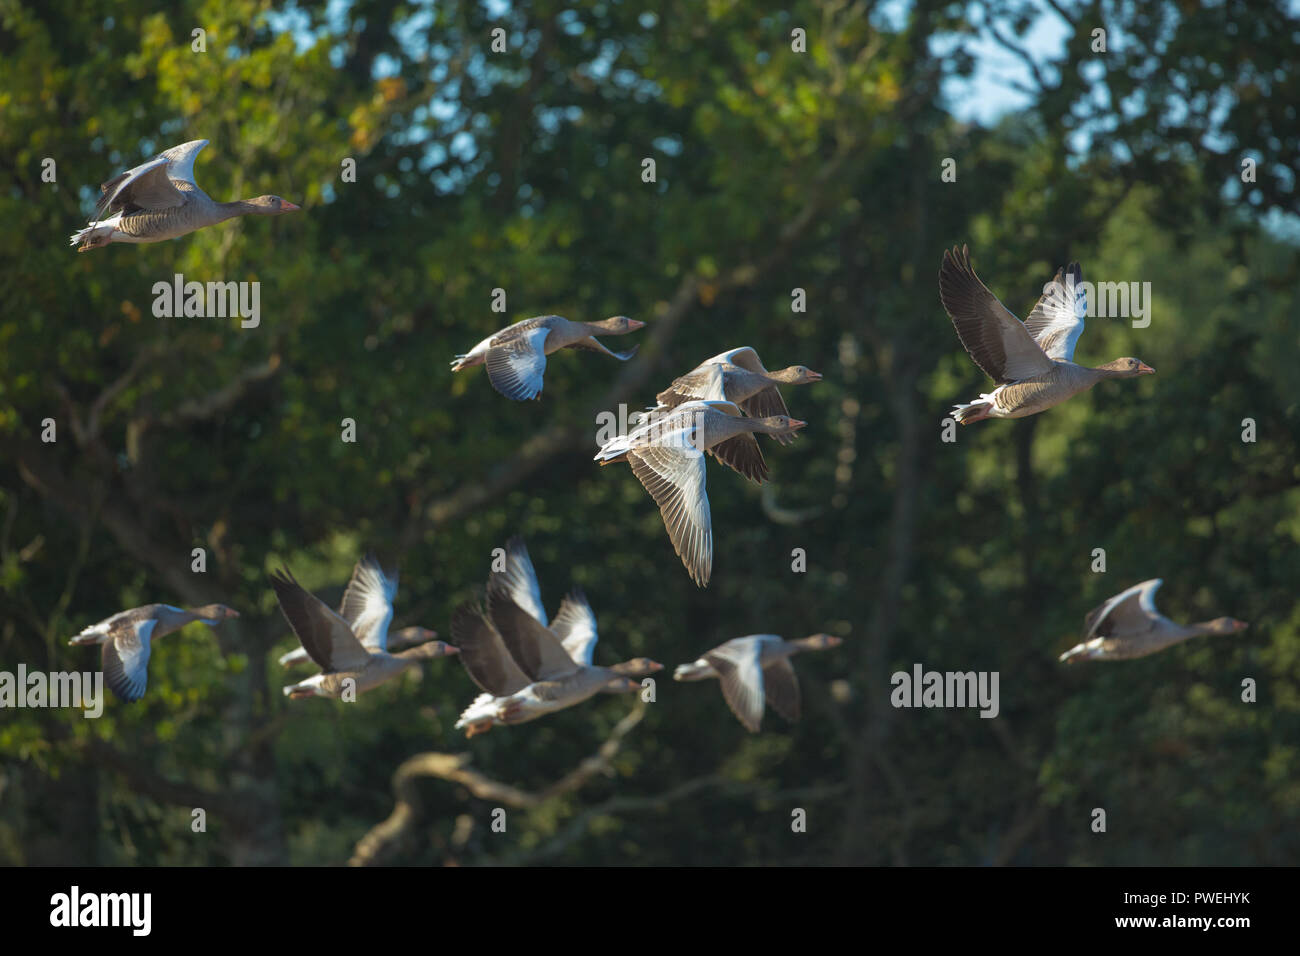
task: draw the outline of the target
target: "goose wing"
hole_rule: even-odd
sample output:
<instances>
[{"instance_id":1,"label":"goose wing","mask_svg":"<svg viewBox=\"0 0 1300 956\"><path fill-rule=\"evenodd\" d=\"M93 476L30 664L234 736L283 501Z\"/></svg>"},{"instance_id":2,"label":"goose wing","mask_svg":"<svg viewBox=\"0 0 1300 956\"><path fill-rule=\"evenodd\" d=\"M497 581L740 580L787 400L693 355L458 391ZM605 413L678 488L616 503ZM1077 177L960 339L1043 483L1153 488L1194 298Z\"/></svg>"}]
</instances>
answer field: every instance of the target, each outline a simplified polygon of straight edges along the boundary
<instances>
[{"instance_id":1,"label":"goose wing","mask_svg":"<svg viewBox=\"0 0 1300 956\"><path fill-rule=\"evenodd\" d=\"M469 675L478 687L493 698L509 696L529 685L530 680L511 655L482 608L475 602L466 602L457 607L451 619L451 633L453 642L459 649L459 657Z\"/></svg>"},{"instance_id":2,"label":"goose wing","mask_svg":"<svg viewBox=\"0 0 1300 956\"><path fill-rule=\"evenodd\" d=\"M523 538L517 535L507 541L505 549L505 567L503 571L494 573L494 577L500 577L500 585L513 601L545 627L549 622L541 599L538 579Z\"/></svg>"},{"instance_id":3,"label":"goose wing","mask_svg":"<svg viewBox=\"0 0 1300 956\"><path fill-rule=\"evenodd\" d=\"M358 640L348 622L314 595L304 589L286 568L271 574L271 582L283 615L313 661L325 672L352 671L360 670L368 664L370 654Z\"/></svg>"},{"instance_id":4,"label":"goose wing","mask_svg":"<svg viewBox=\"0 0 1300 956\"><path fill-rule=\"evenodd\" d=\"M1151 579L1126 589L1092 610L1084 620L1085 641L1094 637L1130 636L1145 633L1155 628L1162 617L1155 606L1154 595L1163 583L1161 579Z\"/></svg>"},{"instance_id":5,"label":"goose wing","mask_svg":"<svg viewBox=\"0 0 1300 956\"><path fill-rule=\"evenodd\" d=\"M940 296L962 343L977 365L999 384L1017 381L1044 374L1055 366L1026 328L987 288L972 270L967 246L959 250L945 251L939 278Z\"/></svg>"},{"instance_id":6,"label":"goose wing","mask_svg":"<svg viewBox=\"0 0 1300 956\"><path fill-rule=\"evenodd\" d=\"M111 629L111 638L102 644L101 657L104 679L112 692L120 699L126 702L136 701L145 694L147 683L147 668L151 650L151 635L158 621L151 617L120 622Z\"/></svg>"},{"instance_id":7,"label":"goose wing","mask_svg":"<svg viewBox=\"0 0 1300 956\"><path fill-rule=\"evenodd\" d=\"M398 573L386 574L373 554L368 554L355 565L340 606L339 614L351 627L355 635L365 647L371 650L386 651L388 647L388 631L393 615L393 602L398 586Z\"/></svg>"},{"instance_id":8,"label":"goose wing","mask_svg":"<svg viewBox=\"0 0 1300 956\"><path fill-rule=\"evenodd\" d=\"M551 329L547 326L538 326L490 347L484 360L489 379L494 388L506 397L518 401L535 399L542 390L546 359L544 344Z\"/></svg>"},{"instance_id":9,"label":"goose wing","mask_svg":"<svg viewBox=\"0 0 1300 956\"><path fill-rule=\"evenodd\" d=\"M658 505L666 528L675 549L692 578L700 586L706 585L711 575L712 551L711 515L706 490L705 456L689 442L681 441L637 447L628 452L628 460L634 474Z\"/></svg>"},{"instance_id":10,"label":"goose wing","mask_svg":"<svg viewBox=\"0 0 1300 956\"><path fill-rule=\"evenodd\" d=\"M1026 330L1050 359L1062 361L1072 361L1076 344L1084 329L1087 310L1086 290L1083 284L1081 266L1076 262L1059 270L1024 322Z\"/></svg>"},{"instance_id":11,"label":"goose wing","mask_svg":"<svg viewBox=\"0 0 1300 956\"><path fill-rule=\"evenodd\" d=\"M586 667L593 666L594 649L598 639L595 615L583 590L575 586L565 598L553 622L552 629L570 657L576 664Z\"/></svg>"},{"instance_id":12,"label":"goose wing","mask_svg":"<svg viewBox=\"0 0 1300 956\"><path fill-rule=\"evenodd\" d=\"M711 358L704 364L730 364L754 372L766 374L767 370L762 363L756 351L751 347L739 347L727 351Z\"/></svg>"},{"instance_id":13,"label":"goose wing","mask_svg":"<svg viewBox=\"0 0 1300 956\"><path fill-rule=\"evenodd\" d=\"M737 638L705 654L704 658L718 673L724 698L734 714L751 733L759 731L765 704L764 672L761 666L761 643L756 637Z\"/></svg>"},{"instance_id":14,"label":"goose wing","mask_svg":"<svg viewBox=\"0 0 1300 956\"><path fill-rule=\"evenodd\" d=\"M724 388L724 369L722 364L710 360L688 373L675 379L668 388L656 396L659 404L668 407L676 407L687 401L702 400L726 400Z\"/></svg>"},{"instance_id":15,"label":"goose wing","mask_svg":"<svg viewBox=\"0 0 1300 956\"><path fill-rule=\"evenodd\" d=\"M796 722L800 719L801 701L798 680L791 661L787 658L781 658L764 667L763 672L767 702L787 721Z\"/></svg>"},{"instance_id":16,"label":"goose wing","mask_svg":"<svg viewBox=\"0 0 1300 956\"><path fill-rule=\"evenodd\" d=\"M552 680L572 673L579 669L555 634L512 600L508 592L495 576L488 584L488 615L510 654L522 670L533 681Z\"/></svg>"},{"instance_id":17,"label":"goose wing","mask_svg":"<svg viewBox=\"0 0 1300 956\"><path fill-rule=\"evenodd\" d=\"M151 211L181 206L186 202L185 187L196 187L193 180L193 167L195 156L208 144L208 140L196 140L168 149L149 161L123 173L101 185L101 196L96 207L95 219L101 219L107 214L116 212Z\"/></svg>"},{"instance_id":18,"label":"goose wing","mask_svg":"<svg viewBox=\"0 0 1300 956\"><path fill-rule=\"evenodd\" d=\"M744 432L713 446L710 451L721 463L731 468L746 478L761 484L769 477L769 472L755 434L751 432Z\"/></svg>"}]
</instances>

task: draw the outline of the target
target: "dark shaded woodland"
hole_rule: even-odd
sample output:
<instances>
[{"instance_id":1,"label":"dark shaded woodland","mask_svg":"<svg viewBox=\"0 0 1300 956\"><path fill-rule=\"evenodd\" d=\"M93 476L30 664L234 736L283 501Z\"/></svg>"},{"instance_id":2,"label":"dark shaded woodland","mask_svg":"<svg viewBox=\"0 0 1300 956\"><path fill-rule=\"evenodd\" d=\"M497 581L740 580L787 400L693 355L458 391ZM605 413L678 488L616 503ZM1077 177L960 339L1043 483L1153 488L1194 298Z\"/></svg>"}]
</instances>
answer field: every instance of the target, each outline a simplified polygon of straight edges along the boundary
<instances>
[{"instance_id":1,"label":"dark shaded woodland","mask_svg":"<svg viewBox=\"0 0 1300 956\"><path fill-rule=\"evenodd\" d=\"M156 645L145 698L88 721L72 710L0 710L0 862L92 864L1294 864L1300 854L1300 403L1296 398L1300 27L1289 3L875 2L714 3L114 2L0 0L0 518L0 669L91 670L99 658L66 638L114 611L141 604L225 602L243 613L214 632L196 624ZM451 726L477 691L455 659L434 661L352 703L285 700L279 654L295 645L267 582L281 563L329 602L367 548L402 570L396 622L438 628L486 579L492 550L514 532L526 536L550 610L575 583L589 594L601 628L598 662L647 655L665 663L654 704L607 695L547 719L465 740ZM716 555L711 586L699 590L680 567L655 506L629 472L592 463L598 411L652 404L656 392L709 355L750 344L772 365L807 364L826 380L785 395L807 427L792 447L764 446L774 481L760 488L709 464ZM1151 283L1151 325L1091 317L1076 358L1091 364L1137 354L1159 374L1091 391L1032 419L982 422L941 441L949 406L990 388L954 335L935 286L942 249L964 242L987 284L1021 317L1059 265L1078 258L1088 279ZM214 198L276 193L304 207L290 217L236 220L172 242L74 252L66 237L85 222L99 183L171 144L210 138L195 173ZM747 734L711 685L673 683L670 668L731 637L759 632L842 636L838 650L799 658L804 718ZM631 363L577 351L551 356L540 402L507 402L478 370L451 374L448 360L509 321L540 314L645 320ZM1193 641L1141 661L1063 667L1056 659L1102 599L1149 577L1163 577L1162 610L1181 621L1228 614L1252 623L1243 635ZM889 675L913 667L1000 672L1001 712L894 709ZM261 320L154 317L152 286L179 272L188 279L261 282ZM986 50L1020 66L1004 82L1026 103L989 126L961 119ZM1033 41L1044 20L1067 36L1060 50ZM490 832L492 808L508 808L508 832ZM1094 807L1108 812L1106 835L1089 830ZM807 810L808 832L790 832L794 807ZM207 573L191 572L192 549L206 549ZM191 832L194 807L207 810L207 833ZM1242 679L1257 681L1258 702L1242 703ZM342 419L356 420L356 443L340 442Z\"/></svg>"}]
</instances>

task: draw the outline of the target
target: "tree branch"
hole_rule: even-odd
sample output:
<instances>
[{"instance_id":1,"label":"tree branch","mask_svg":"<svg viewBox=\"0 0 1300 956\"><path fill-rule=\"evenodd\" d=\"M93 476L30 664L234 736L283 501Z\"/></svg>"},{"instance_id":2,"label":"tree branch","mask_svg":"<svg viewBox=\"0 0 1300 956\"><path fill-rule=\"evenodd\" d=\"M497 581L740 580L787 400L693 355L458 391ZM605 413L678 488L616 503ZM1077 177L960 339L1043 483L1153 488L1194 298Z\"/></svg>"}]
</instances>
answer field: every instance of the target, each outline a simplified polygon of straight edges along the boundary
<instances>
[{"instance_id":1,"label":"tree branch","mask_svg":"<svg viewBox=\"0 0 1300 956\"><path fill-rule=\"evenodd\" d=\"M396 800L394 810L388 819L375 826L357 843L348 865L357 866L375 865L387 861L410 836L420 816L421 804L414 782L421 777L433 777L462 785L480 799L519 809L533 808L564 794L578 790L594 777L611 771L611 761L621 748L623 739L646 716L647 707L642 701L618 723L596 752L558 780L539 791L528 791L496 781L469 767L472 755L431 752L418 754L404 761L393 775L393 787Z\"/></svg>"}]
</instances>

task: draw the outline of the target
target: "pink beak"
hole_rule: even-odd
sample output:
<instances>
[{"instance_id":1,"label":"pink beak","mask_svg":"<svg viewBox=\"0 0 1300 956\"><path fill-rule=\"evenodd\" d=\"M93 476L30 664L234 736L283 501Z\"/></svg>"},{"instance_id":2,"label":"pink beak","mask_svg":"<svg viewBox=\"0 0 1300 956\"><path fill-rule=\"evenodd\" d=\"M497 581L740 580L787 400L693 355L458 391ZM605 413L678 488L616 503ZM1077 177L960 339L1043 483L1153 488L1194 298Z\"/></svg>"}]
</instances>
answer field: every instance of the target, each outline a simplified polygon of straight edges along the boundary
<instances>
[{"instance_id":1,"label":"pink beak","mask_svg":"<svg viewBox=\"0 0 1300 956\"><path fill-rule=\"evenodd\" d=\"M633 319L629 319L629 325L632 330L636 330L644 327L646 323L643 321Z\"/></svg>"},{"instance_id":2,"label":"pink beak","mask_svg":"<svg viewBox=\"0 0 1300 956\"><path fill-rule=\"evenodd\" d=\"M819 381L823 379L823 375L820 373L810 370L809 369L809 374L811 381Z\"/></svg>"},{"instance_id":3,"label":"pink beak","mask_svg":"<svg viewBox=\"0 0 1300 956\"><path fill-rule=\"evenodd\" d=\"M806 421L792 419L790 423L792 428L796 429L804 427L808 424Z\"/></svg>"},{"instance_id":4,"label":"pink beak","mask_svg":"<svg viewBox=\"0 0 1300 956\"><path fill-rule=\"evenodd\" d=\"M285 211L296 211L300 210L300 206L286 200L281 200L281 209Z\"/></svg>"},{"instance_id":5,"label":"pink beak","mask_svg":"<svg viewBox=\"0 0 1300 956\"><path fill-rule=\"evenodd\" d=\"M1154 374L1156 370L1146 364L1139 362L1138 374Z\"/></svg>"}]
</instances>

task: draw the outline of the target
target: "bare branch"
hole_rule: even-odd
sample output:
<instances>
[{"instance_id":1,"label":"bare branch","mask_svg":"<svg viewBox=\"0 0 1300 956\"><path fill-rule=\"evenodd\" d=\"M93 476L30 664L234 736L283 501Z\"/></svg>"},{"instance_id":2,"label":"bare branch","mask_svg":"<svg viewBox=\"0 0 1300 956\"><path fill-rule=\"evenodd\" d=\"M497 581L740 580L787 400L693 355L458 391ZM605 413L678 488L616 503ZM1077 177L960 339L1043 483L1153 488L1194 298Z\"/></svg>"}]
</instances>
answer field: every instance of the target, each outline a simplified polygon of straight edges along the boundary
<instances>
[{"instance_id":1,"label":"bare branch","mask_svg":"<svg viewBox=\"0 0 1300 956\"><path fill-rule=\"evenodd\" d=\"M621 748L623 739L646 716L647 708L642 701L618 723L596 752L558 780L539 791L528 791L496 781L469 767L471 755L430 752L416 755L403 762L394 774L393 785L396 801L391 817L372 828L357 844L348 865L359 866L381 864L392 856L409 836L418 820L421 808L415 785L417 777L434 777L462 785L478 798L521 809L533 808L564 794L578 790L594 777L611 771L611 761Z\"/></svg>"},{"instance_id":2,"label":"bare branch","mask_svg":"<svg viewBox=\"0 0 1300 956\"><path fill-rule=\"evenodd\" d=\"M169 412L155 418L147 417L133 421L132 426L142 430L158 425L164 427L172 427L191 422L211 419L226 411L238 402L247 392L251 386L274 376L282 365L279 354L272 354L266 361L245 370L225 386L201 398L188 400Z\"/></svg>"},{"instance_id":3,"label":"bare branch","mask_svg":"<svg viewBox=\"0 0 1300 956\"><path fill-rule=\"evenodd\" d=\"M1009 51L1013 53L1026 64L1038 87L1038 93L1046 92L1053 88L1046 82L1038 63L1027 49L1001 32L991 18L987 18L984 25L995 41Z\"/></svg>"}]
</instances>

